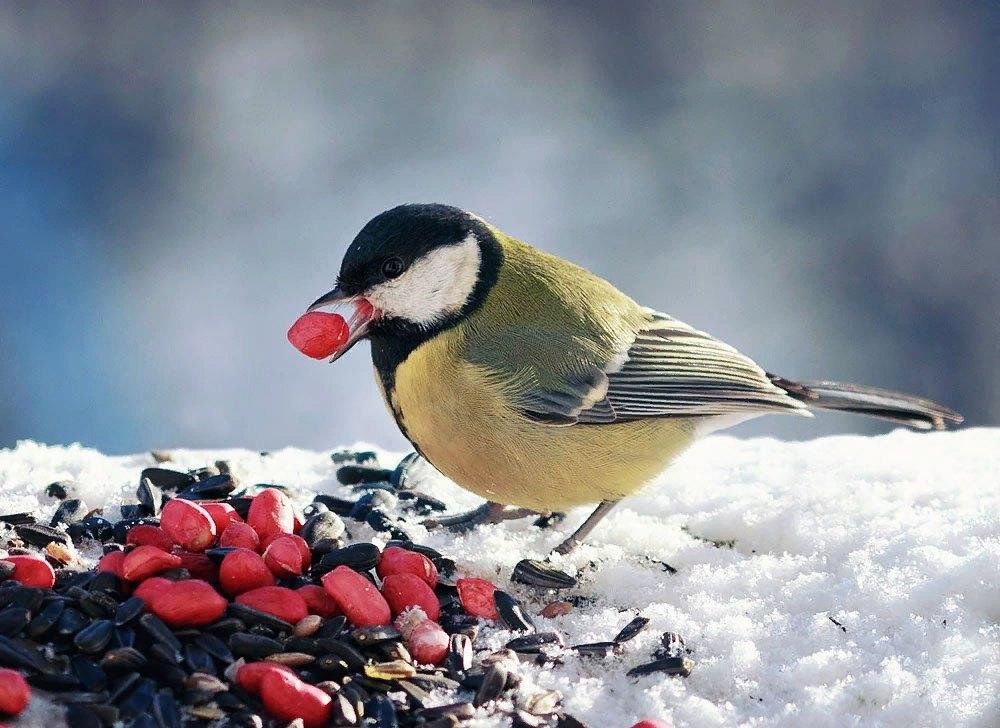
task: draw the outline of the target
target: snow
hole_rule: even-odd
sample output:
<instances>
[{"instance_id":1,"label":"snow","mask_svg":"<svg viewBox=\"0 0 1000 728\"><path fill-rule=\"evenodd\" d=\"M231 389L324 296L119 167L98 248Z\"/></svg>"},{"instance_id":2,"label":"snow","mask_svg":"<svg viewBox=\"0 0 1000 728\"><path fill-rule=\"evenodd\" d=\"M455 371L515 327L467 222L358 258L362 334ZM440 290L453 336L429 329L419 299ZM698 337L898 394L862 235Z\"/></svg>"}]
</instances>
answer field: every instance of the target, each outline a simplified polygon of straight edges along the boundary
<instances>
[{"instance_id":1,"label":"snow","mask_svg":"<svg viewBox=\"0 0 1000 728\"><path fill-rule=\"evenodd\" d=\"M641 717L657 717L679 726L998 725L1000 714L1000 429L968 429L956 432L924 434L899 431L880 437L836 437L798 443L713 436L699 443L651 487L614 509L582 548L559 562L562 568L580 573L578 588L544 594L509 582L509 573L520 558L541 558L587 515L578 510L556 528L540 531L527 520L480 528L463 535L408 526L414 537L456 559L463 574L490 577L522 599L533 616L549 601L575 595L588 598L563 617L534 619L539 629L561 631L568 644L609 639L637 613L652 621L621 655L602 660L566 654L556 667L523 666L524 686L560 690L566 710L593 728L627 726ZM79 446L51 447L25 441L0 453L0 512L36 511L46 519L57 505L42 492L54 480L76 480L88 505L109 507L133 498L139 470L155 463L149 454L113 458ZM276 482L299 488L306 503L314 492L350 493L336 483L330 455L290 448L265 455L246 451L174 451L168 467L193 468L224 458L243 483ZM625 677L627 669L650 659L665 630L683 635L696 666L690 677ZM420 489L442 498L456 511L478 502L426 466L417 473ZM500 648L511 634L494 628L483 629L481 644ZM27 725L53 725L40 705L20 722ZM353 536L380 540L367 526L351 525ZM399 455L380 452L382 464L392 466ZM482 717L475 725L492 726L496 721Z\"/></svg>"}]
</instances>

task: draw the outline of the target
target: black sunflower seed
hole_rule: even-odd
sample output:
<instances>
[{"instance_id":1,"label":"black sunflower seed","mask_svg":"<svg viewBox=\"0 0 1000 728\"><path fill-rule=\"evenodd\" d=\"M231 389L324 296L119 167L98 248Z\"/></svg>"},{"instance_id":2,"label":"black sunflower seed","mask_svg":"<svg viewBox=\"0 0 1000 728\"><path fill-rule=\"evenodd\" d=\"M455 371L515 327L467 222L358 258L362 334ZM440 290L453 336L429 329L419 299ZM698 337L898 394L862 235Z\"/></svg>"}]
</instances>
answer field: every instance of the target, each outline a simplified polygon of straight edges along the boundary
<instances>
[{"instance_id":1,"label":"black sunflower seed","mask_svg":"<svg viewBox=\"0 0 1000 728\"><path fill-rule=\"evenodd\" d=\"M134 630L129 627L116 627L111 644L112 648L127 647L134 647L136 643L136 634Z\"/></svg>"},{"instance_id":2,"label":"black sunflower seed","mask_svg":"<svg viewBox=\"0 0 1000 728\"><path fill-rule=\"evenodd\" d=\"M392 493L385 491L373 491L364 494L355 502L348 516L353 519L359 521L364 521L374 508L384 508L390 510L396 507L397 499Z\"/></svg>"},{"instance_id":3,"label":"black sunflower seed","mask_svg":"<svg viewBox=\"0 0 1000 728\"><path fill-rule=\"evenodd\" d=\"M512 573L511 580L517 582L533 586L549 589L563 589L577 586L577 579L541 561L524 559L517 563Z\"/></svg>"},{"instance_id":4,"label":"black sunflower seed","mask_svg":"<svg viewBox=\"0 0 1000 728\"><path fill-rule=\"evenodd\" d=\"M227 614L231 616L239 619L248 626L260 626L275 632L280 632L291 633L293 628L292 625L268 613L240 604L233 602L227 608Z\"/></svg>"},{"instance_id":5,"label":"black sunflower seed","mask_svg":"<svg viewBox=\"0 0 1000 728\"><path fill-rule=\"evenodd\" d=\"M366 720L371 722L373 728L398 728L399 724L396 708L393 702L387 697L383 695L375 695L368 702L364 708Z\"/></svg>"},{"instance_id":6,"label":"black sunflower seed","mask_svg":"<svg viewBox=\"0 0 1000 728\"><path fill-rule=\"evenodd\" d=\"M563 647L563 641L560 635L554 632L547 632L545 633L537 633L515 638L511 640L506 644L506 648L518 653L529 654L536 654L541 653L544 647Z\"/></svg>"},{"instance_id":7,"label":"black sunflower seed","mask_svg":"<svg viewBox=\"0 0 1000 728\"><path fill-rule=\"evenodd\" d=\"M234 617L226 617L206 627L207 634L227 639L233 633L247 630L247 626L241 619Z\"/></svg>"},{"instance_id":8,"label":"black sunflower seed","mask_svg":"<svg viewBox=\"0 0 1000 728\"><path fill-rule=\"evenodd\" d=\"M168 647L173 653L178 654L182 653L182 648L181 644L173 632L164 622L154 615L146 613L139 618L139 624L152 639Z\"/></svg>"},{"instance_id":9,"label":"black sunflower seed","mask_svg":"<svg viewBox=\"0 0 1000 728\"><path fill-rule=\"evenodd\" d=\"M325 621L313 636L317 639L322 639L330 638L335 639L341 636L345 630L347 623L346 617L342 615L338 615Z\"/></svg>"},{"instance_id":10,"label":"black sunflower seed","mask_svg":"<svg viewBox=\"0 0 1000 728\"><path fill-rule=\"evenodd\" d=\"M332 697L330 717L332 724L339 726L353 726L360 725L360 718L357 714L352 704L348 698L339 692Z\"/></svg>"},{"instance_id":11,"label":"black sunflower seed","mask_svg":"<svg viewBox=\"0 0 1000 728\"><path fill-rule=\"evenodd\" d=\"M7 524L13 526L35 523L36 519L32 513L22 512L24 513L16 513L0 515L0 523Z\"/></svg>"},{"instance_id":12,"label":"black sunflower seed","mask_svg":"<svg viewBox=\"0 0 1000 728\"><path fill-rule=\"evenodd\" d=\"M473 649L472 640L466 635L460 633L451 635L449 642L449 652L446 659L446 666L450 675L455 678L460 679L467 672L471 669L473 662Z\"/></svg>"},{"instance_id":13,"label":"black sunflower seed","mask_svg":"<svg viewBox=\"0 0 1000 728\"><path fill-rule=\"evenodd\" d=\"M640 665L629 670L626 674L630 677L638 677L658 673L687 677L692 671L694 666L694 662L688 658L677 656L664 658Z\"/></svg>"},{"instance_id":14,"label":"black sunflower seed","mask_svg":"<svg viewBox=\"0 0 1000 728\"><path fill-rule=\"evenodd\" d=\"M669 656L677 656L687 651L685 640L681 635L671 632L665 632L661 637L661 644Z\"/></svg>"},{"instance_id":15,"label":"black sunflower seed","mask_svg":"<svg viewBox=\"0 0 1000 728\"><path fill-rule=\"evenodd\" d=\"M140 505L144 511L145 515L158 516L164 500L163 491L148 478L142 478L136 492L136 496Z\"/></svg>"},{"instance_id":16,"label":"black sunflower seed","mask_svg":"<svg viewBox=\"0 0 1000 728\"><path fill-rule=\"evenodd\" d=\"M616 643L624 643L630 641L646 628L650 621L647 617L637 616L632 620L611 640Z\"/></svg>"},{"instance_id":17,"label":"black sunflower seed","mask_svg":"<svg viewBox=\"0 0 1000 728\"><path fill-rule=\"evenodd\" d=\"M110 540L113 536L114 532L113 526L110 521L99 516L91 516L67 526L67 533L75 543L79 543L87 539L97 540L103 542Z\"/></svg>"},{"instance_id":18,"label":"black sunflower seed","mask_svg":"<svg viewBox=\"0 0 1000 728\"><path fill-rule=\"evenodd\" d=\"M0 583L12 577L15 570L15 566L14 563L7 560L0 559Z\"/></svg>"},{"instance_id":19,"label":"black sunflower seed","mask_svg":"<svg viewBox=\"0 0 1000 728\"><path fill-rule=\"evenodd\" d=\"M149 715L151 707L156 695L157 685L152 679L140 679L136 685L118 704L123 718L134 718L142 714Z\"/></svg>"},{"instance_id":20,"label":"black sunflower seed","mask_svg":"<svg viewBox=\"0 0 1000 728\"><path fill-rule=\"evenodd\" d=\"M26 543L36 547L43 548L53 542L68 544L70 540L66 532L60 529L36 523L32 523L15 526L15 531L20 538Z\"/></svg>"},{"instance_id":21,"label":"black sunflower seed","mask_svg":"<svg viewBox=\"0 0 1000 728\"><path fill-rule=\"evenodd\" d=\"M56 630L59 635L65 637L73 636L89 625L90 621L88 617L75 608L70 607L66 607L63 611L56 625Z\"/></svg>"},{"instance_id":22,"label":"black sunflower seed","mask_svg":"<svg viewBox=\"0 0 1000 728\"><path fill-rule=\"evenodd\" d=\"M113 595L118 595L121 591L121 580L116 574L110 571L105 571L94 575L87 588L92 592L106 592ZM111 611L115 611L114 607Z\"/></svg>"},{"instance_id":23,"label":"black sunflower seed","mask_svg":"<svg viewBox=\"0 0 1000 728\"><path fill-rule=\"evenodd\" d=\"M499 698L503 693L506 688L508 676L508 672L505 666L499 663L490 666L483 675L482 683L476 693L473 703L476 707L480 707Z\"/></svg>"},{"instance_id":24,"label":"black sunflower seed","mask_svg":"<svg viewBox=\"0 0 1000 728\"><path fill-rule=\"evenodd\" d=\"M110 643L114 630L114 624L111 620L103 619L94 622L76 634L74 638L74 643L81 652L94 653L101 652Z\"/></svg>"},{"instance_id":25,"label":"black sunflower seed","mask_svg":"<svg viewBox=\"0 0 1000 728\"><path fill-rule=\"evenodd\" d=\"M196 644L189 644L185 646L184 657L185 664L190 668L192 672L199 672L209 674L214 674L216 670L212 656L200 646Z\"/></svg>"},{"instance_id":26,"label":"black sunflower seed","mask_svg":"<svg viewBox=\"0 0 1000 728\"><path fill-rule=\"evenodd\" d=\"M358 543L326 553L312 568L313 576L321 576L341 565L346 565L360 571L368 571L376 567L381 552L376 545L369 543Z\"/></svg>"},{"instance_id":27,"label":"black sunflower seed","mask_svg":"<svg viewBox=\"0 0 1000 728\"><path fill-rule=\"evenodd\" d=\"M156 487L162 490L169 491L174 491L181 490L189 486L195 482L195 478L189 474L163 468L146 468L140 474L140 483L147 479Z\"/></svg>"},{"instance_id":28,"label":"black sunflower seed","mask_svg":"<svg viewBox=\"0 0 1000 728\"><path fill-rule=\"evenodd\" d=\"M73 498L62 501L50 521L50 527L66 526L80 521L86 516L89 511L87 504L82 500L77 498Z\"/></svg>"},{"instance_id":29,"label":"black sunflower seed","mask_svg":"<svg viewBox=\"0 0 1000 728\"><path fill-rule=\"evenodd\" d=\"M85 655L75 655L70 660L70 670L85 690L94 692L102 690L107 686L107 675L99 663L90 657Z\"/></svg>"},{"instance_id":30,"label":"black sunflower seed","mask_svg":"<svg viewBox=\"0 0 1000 728\"><path fill-rule=\"evenodd\" d=\"M109 699L109 694L105 691L91 692L68 691L52 693L49 697L55 702L65 704L105 704Z\"/></svg>"},{"instance_id":31,"label":"black sunflower seed","mask_svg":"<svg viewBox=\"0 0 1000 728\"><path fill-rule=\"evenodd\" d=\"M336 478L341 484L350 485L361 483L388 482L393 475L393 471L377 467L362 465L342 465L336 472Z\"/></svg>"},{"instance_id":32,"label":"black sunflower seed","mask_svg":"<svg viewBox=\"0 0 1000 728\"><path fill-rule=\"evenodd\" d=\"M49 674L43 673L37 673L29 674L26 679L32 686L43 690L54 691L69 691L80 690L82 686L78 679L71 673L58 672Z\"/></svg>"},{"instance_id":33,"label":"black sunflower seed","mask_svg":"<svg viewBox=\"0 0 1000 728\"><path fill-rule=\"evenodd\" d=\"M346 516L350 513L354 506L354 501L349 500L325 494L317 494L314 498L314 502L321 503L331 511L341 516Z\"/></svg>"},{"instance_id":34,"label":"black sunflower seed","mask_svg":"<svg viewBox=\"0 0 1000 728\"><path fill-rule=\"evenodd\" d=\"M203 633L194 639L198 645L206 652L213 657L223 663L228 664L236 660L228 646L220 639L211 633Z\"/></svg>"},{"instance_id":35,"label":"black sunflower seed","mask_svg":"<svg viewBox=\"0 0 1000 728\"><path fill-rule=\"evenodd\" d=\"M176 497L188 500L212 500L225 498L235 489L236 485L230 474L219 474L200 481L177 493Z\"/></svg>"},{"instance_id":36,"label":"black sunflower seed","mask_svg":"<svg viewBox=\"0 0 1000 728\"><path fill-rule=\"evenodd\" d=\"M44 605L37 613L31 621L28 627L27 633L29 637L35 638L39 638L53 628L58 622L65 608L65 602L61 599L55 599Z\"/></svg>"},{"instance_id":37,"label":"black sunflower seed","mask_svg":"<svg viewBox=\"0 0 1000 728\"><path fill-rule=\"evenodd\" d=\"M118 606L117 600L107 593L102 591L92 591L79 599L80 609L92 617L108 617L112 616L116 613ZM114 578L114 573L110 575Z\"/></svg>"},{"instance_id":38,"label":"black sunflower seed","mask_svg":"<svg viewBox=\"0 0 1000 728\"><path fill-rule=\"evenodd\" d=\"M494 593L495 606L502 621L510 630L525 631L534 630L534 624L518 600L508 593L497 589Z\"/></svg>"},{"instance_id":39,"label":"black sunflower seed","mask_svg":"<svg viewBox=\"0 0 1000 728\"><path fill-rule=\"evenodd\" d=\"M398 630L390 625L380 626L363 627L352 630L350 634L352 639L358 644L364 647L382 642L393 640L402 640L402 635Z\"/></svg>"},{"instance_id":40,"label":"black sunflower seed","mask_svg":"<svg viewBox=\"0 0 1000 728\"><path fill-rule=\"evenodd\" d=\"M469 720L475 716L475 706L471 703L461 702L429 708L426 708L416 711L416 717L423 720L428 723L439 718L450 717L454 717L460 721Z\"/></svg>"},{"instance_id":41,"label":"black sunflower seed","mask_svg":"<svg viewBox=\"0 0 1000 728\"><path fill-rule=\"evenodd\" d=\"M116 610L114 620L116 625L122 626L131 621L144 611L145 603L140 597L132 597L119 604Z\"/></svg>"},{"instance_id":42,"label":"black sunflower seed","mask_svg":"<svg viewBox=\"0 0 1000 728\"><path fill-rule=\"evenodd\" d=\"M391 517L378 507L370 511L365 520L368 525L375 531L383 533L388 533L395 539L411 539L410 534L404 529Z\"/></svg>"},{"instance_id":43,"label":"black sunflower seed","mask_svg":"<svg viewBox=\"0 0 1000 728\"><path fill-rule=\"evenodd\" d=\"M228 646L234 655L256 660L282 652L283 648L282 644L276 640L266 637L249 633L235 633L229 639Z\"/></svg>"},{"instance_id":44,"label":"black sunflower seed","mask_svg":"<svg viewBox=\"0 0 1000 728\"><path fill-rule=\"evenodd\" d=\"M161 691L155 695L153 703L153 715L156 721L158 728L181 728L183 722L180 708L172 694L168 691Z\"/></svg>"},{"instance_id":45,"label":"black sunflower seed","mask_svg":"<svg viewBox=\"0 0 1000 728\"><path fill-rule=\"evenodd\" d=\"M604 658L617 652L619 643L612 641L588 643L575 645L571 648L582 656L589 657Z\"/></svg>"},{"instance_id":46,"label":"black sunflower seed","mask_svg":"<svg viewBox=\"0 0 1000 728\"><path fill-rule=\"evenodd\" d=\"M110 671L131 671L138 670L144 666L147 662L146 657L139 651L131 647L121 647L107 651L101 659L100 664L103 669Z\"/></svg>"},{"instance_id":47,"label":"black sunflower seed","mask_svg":"<svg viewBox=\"0 0 1000 728\"><path fill-rule=\"evenodd\" d=\"M28 626L31 619L31 613L25 608L16 606L12 606L0 611L0 635L4 635L10 637L15 636Z\"/></svg>"},{"instance_id":48,"label":"black sunflower seed","mask_svg":"<svg viewBox=\"0 0 1000 728\"><path fill-rule=\"evenodd\" d=\"M79 703L72 703L67 706L65 716L66 725L75 728L102 728L106 725L111 725L117 720L118 710L114 709L114 716L111 721L106 722L102 715L94 709L94 707Z\"/></svg>"},{"instance_id":49,"label":"black sunflower seed","mask_svg":"<svg viewBox=\"0 0 1000 728\"><path fill-rule=\"evenodd\" d=\"M412 487L410 476L410 471L420 458L418 452L411 452L402 459L393 470L389 478L391 485L398 490L406 490Z\"/></svg>"},{"instance_id":50,"label":"black sunflower seed","mask_svg":"<svg viewBox=\"0 0 1000 728\"><path fill-rule=\"evenodd\" d=\"M68 498L71 494L75 494L77 489L76 484L72 481L58 481L52 483L47 486L44 492L49 497L61 500Z\"/></svg>"}]
</instances>

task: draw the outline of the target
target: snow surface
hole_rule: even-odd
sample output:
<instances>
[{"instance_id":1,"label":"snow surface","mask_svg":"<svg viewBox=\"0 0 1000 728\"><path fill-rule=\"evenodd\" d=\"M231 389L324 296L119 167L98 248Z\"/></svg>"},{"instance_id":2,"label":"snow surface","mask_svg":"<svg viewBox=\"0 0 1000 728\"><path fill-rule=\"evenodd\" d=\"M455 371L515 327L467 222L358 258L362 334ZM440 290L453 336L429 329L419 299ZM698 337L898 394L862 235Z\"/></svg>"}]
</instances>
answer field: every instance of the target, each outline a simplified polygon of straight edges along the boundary
<instances>
[{"instance_id":1,"label":"snow surface","mask_svg":"<svg viewBox=\"0 0 1000 728\"><path fill-rule=\"evenodd\" d=\"M899 431L880 437L835 437L800 443L711 437L695 446L651 488L615 509L582 549L561 561L563 568L580 571L581 585L567 593L593 600L554 620L535 616L539 629L561 631L569 644L609 639L637 613L653 620L621 656L600 660L567 654L562 665L546 669L525 665L525 685L561 690L567 710L593 728L625 726L642 717L659 717L679 726L1000 725L1000 429L969 429L952 433L921 434ZM42 493L48 482L65 479L78 481L88 505L110 507L133 496L139 470L154 463L148 454L113 458L79 446L51 447L22 441L15 449L0 451L0 512L35 511L46 519L57 505ZM580 509L556 529L538 530L528 520L483 527L463 536L411 526L414 537L456 559L462 572L494 579L522 598L533 615L556 596L507 583L513 565L523 557L541 558L586 516ZM314 492L350 493L336 482L330 455L289 448L266 455L245 451L174 451L172 467L197 467L225 458L244 483L275 482L301 488L306 503ZM696 665L688 679L657 676L629 680L624 671L649 659L665 630L683 635ZM424 467L419 486L459 509L477 504L476 498ZM486 628L482 643L499 648L511 635ZM20 724L53 725L39 705ZM354 536L380 540L367 526L349 525ZM381 452L383 465L393 465L398 456ZM670 575L658 561L678 569Z\"/></svg>"}]
</instances>

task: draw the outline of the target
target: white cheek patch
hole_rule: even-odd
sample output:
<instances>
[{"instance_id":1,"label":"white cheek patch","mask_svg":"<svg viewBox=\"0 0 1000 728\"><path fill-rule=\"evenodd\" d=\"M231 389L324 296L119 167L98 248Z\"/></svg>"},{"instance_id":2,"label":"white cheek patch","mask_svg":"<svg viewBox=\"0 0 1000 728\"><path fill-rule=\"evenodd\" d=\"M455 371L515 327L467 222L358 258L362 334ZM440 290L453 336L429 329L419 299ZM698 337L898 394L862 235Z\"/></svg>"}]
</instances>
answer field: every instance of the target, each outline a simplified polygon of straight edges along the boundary
<instances>
[{"instance_id":1,"label":"white cheek patch","mask_svg":"<svg viewBox=\"0 0 1000 728\"><path fill-rule=\"evenodd\" d=\"M457 244L436 248L414 262L402 276L373 287L366 292L366 297L387 316L398 317L423 326L429 326L460 310L468 300L478 280L481 255L478 241L471 233L466 239Z\"/></svg>"}]
</instances>

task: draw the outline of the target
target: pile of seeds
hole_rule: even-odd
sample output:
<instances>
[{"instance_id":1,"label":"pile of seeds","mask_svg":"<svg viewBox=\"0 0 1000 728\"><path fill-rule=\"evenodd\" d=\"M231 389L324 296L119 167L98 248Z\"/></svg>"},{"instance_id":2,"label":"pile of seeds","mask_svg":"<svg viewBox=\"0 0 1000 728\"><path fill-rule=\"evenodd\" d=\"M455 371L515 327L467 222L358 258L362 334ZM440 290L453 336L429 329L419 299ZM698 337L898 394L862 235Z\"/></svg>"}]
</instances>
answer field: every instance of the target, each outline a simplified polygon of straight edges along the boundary
<instances>
[{"instance_id":1,"label":"pile of seeds","mask_svg":"<svg viewBox=\"0 0 1000 728\"><path fill-rule=\"evenodd\" d=\"M156 466L141 472L135 503L121 506L121 519L113 524L77 497L72 483L52 483L46 493L62 501L49 525L37 523L31 514L0 515L0 714L23 711L33 687L64 706L70 726L264 726L456 726L482 712L509 716L515 726L582 726L562 709L560 695L552 690L532 693L520 689L519 665L616 654L649 623L638 616L610 641L566 647L557 632L539 633L519 600L483 578L455 578L455 562L435 550L414 543L405 529L408 520L446 509L443 502L415 490L408 472L415 456L406 457L393 471L378 467L373 452L334 452L340 482L359 491L355 500L320 494L299 514L282 486L264 485L241 489L224 462L189 473ZM653 661L629 673L687 675L692 668L681 639L668 633ZM520 634L498 652L476 647L480 628L491 621ZM363 522L392 538L383 549L369 542L351 540L346 520ZM75 547L104 550L96 568L86 568ZM563 602L554 602L546 609L556 614Z\"/></svg>"}]
</instances>

